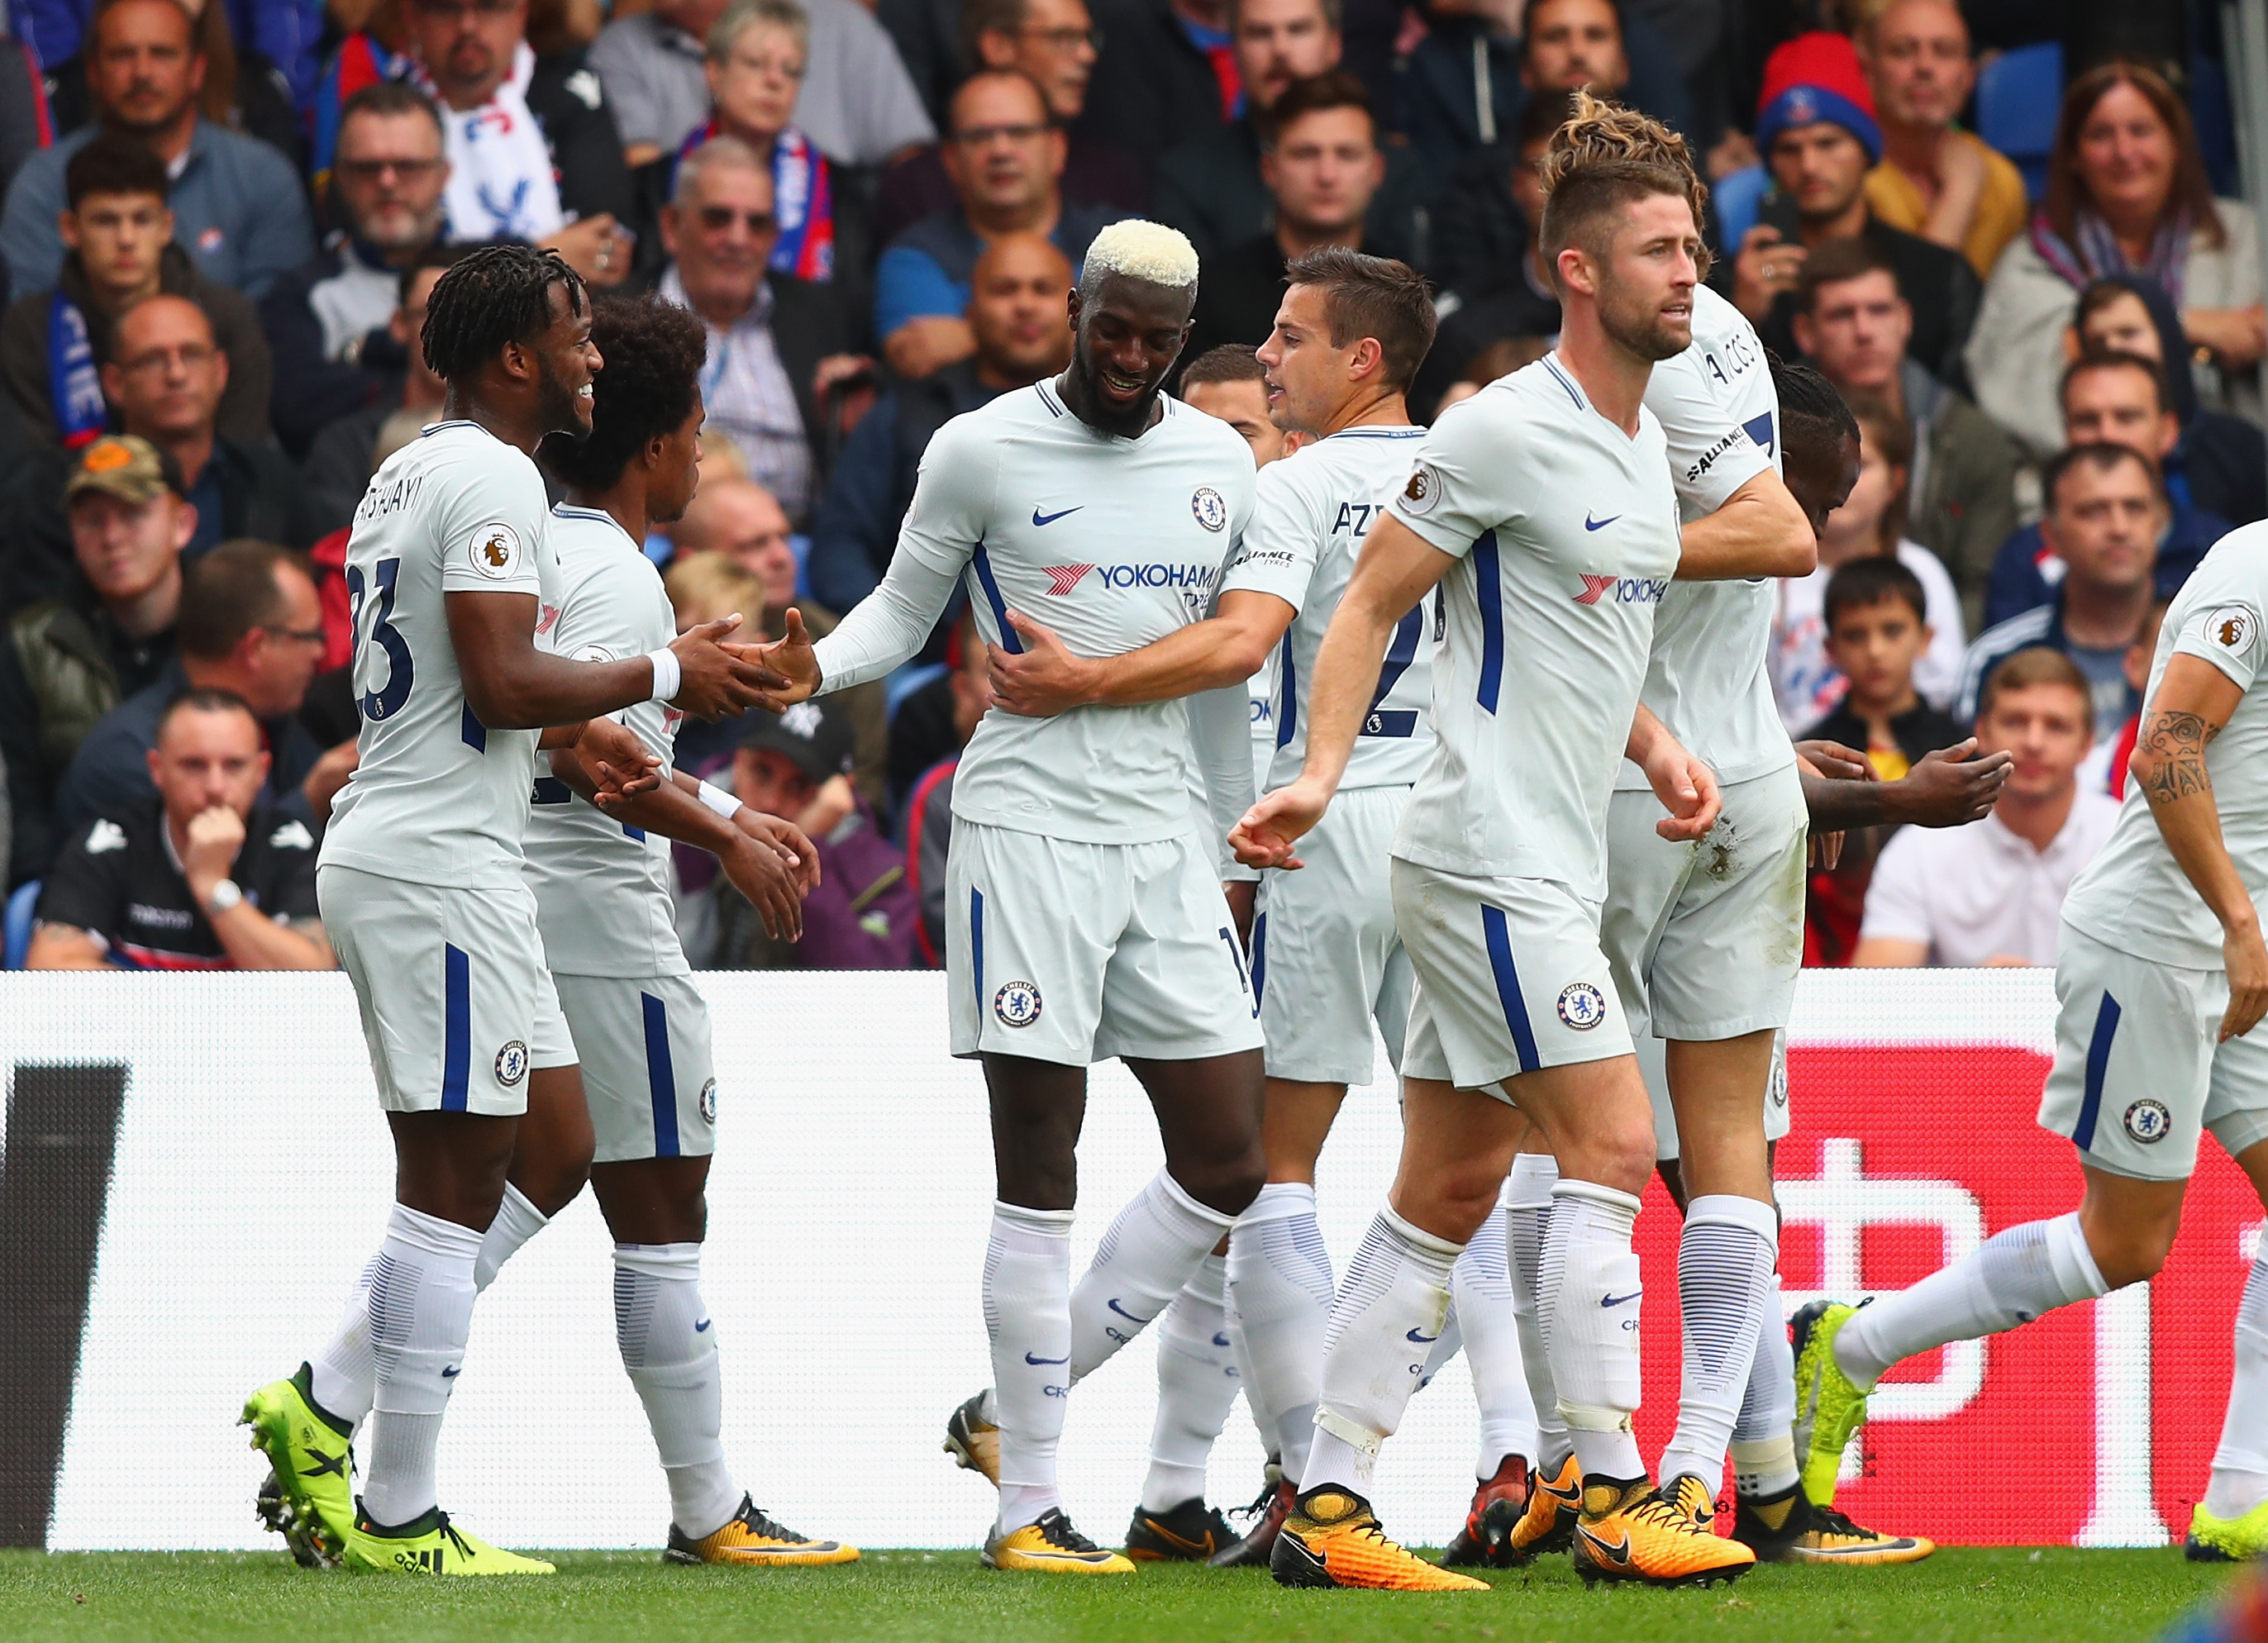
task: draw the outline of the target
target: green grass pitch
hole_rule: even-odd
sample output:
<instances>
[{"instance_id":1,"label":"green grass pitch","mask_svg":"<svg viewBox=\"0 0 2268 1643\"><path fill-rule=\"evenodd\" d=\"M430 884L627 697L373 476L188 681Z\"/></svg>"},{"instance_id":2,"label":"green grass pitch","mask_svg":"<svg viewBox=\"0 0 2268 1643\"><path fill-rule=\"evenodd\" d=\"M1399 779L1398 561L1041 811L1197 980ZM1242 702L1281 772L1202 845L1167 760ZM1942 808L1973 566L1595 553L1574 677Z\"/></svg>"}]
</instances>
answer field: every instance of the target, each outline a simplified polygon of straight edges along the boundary
<instances>
[{"instance_id":1,"label":"green grass pitch","mask_svg":"<svg viewBox=\"0 0 2268 1643\"><path fill-rule=\"evenodd\" d=\"M66 1639L163 1639L167 1642L433 1643L601 1639L615 1643L853 1643L854 1639L933 1639L972 1643L1367 1643L1502 1639L1507 1643L1587 1643L1623 1636L1678 1643L1686 1639L1984 1643L1989 1639L2146 1639L2226 1580L2227 1568L2185 1564L2178 1552L1949 1548L1921 1565L1883 1570L1763 1567L1728 1591L1582 1590L1565 1557L1496 1578L1491 1594L1426 1595L1284 1591L1259 1571L1228 1573L1152 1564L1130 1579L1005 1576L979 1568L973 1553L873 1552L847 1569L759 1573L662 1567L653 1552L558 1554L561 1573L550 1579L419 1581L389 1576L299 1572L282 1554L0 1554L0 1637L19 1643Z\"/></svg>"}]
</instances>

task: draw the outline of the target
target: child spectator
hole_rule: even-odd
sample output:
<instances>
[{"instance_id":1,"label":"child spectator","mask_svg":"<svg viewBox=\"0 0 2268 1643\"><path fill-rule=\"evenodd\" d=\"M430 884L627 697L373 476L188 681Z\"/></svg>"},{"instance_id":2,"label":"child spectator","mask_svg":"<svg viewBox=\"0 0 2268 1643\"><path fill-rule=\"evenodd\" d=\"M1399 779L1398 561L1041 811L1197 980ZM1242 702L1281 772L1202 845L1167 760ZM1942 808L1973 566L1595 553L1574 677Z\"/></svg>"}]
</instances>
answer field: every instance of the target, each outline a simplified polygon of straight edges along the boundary
<instances>
[{"instance_id":1,"label":"child spectator","mask_svg":"<svg viewBox=\"0 0 2268 1643\"><path fill-rule=\"evenodd\" d=\"M1823 600L1827 657L1848 684L1837 709L1803 733L1805 740L1829 739L1864 751L1880 779L1898 780L1926 753L1959 743L1966 735L1955 719L1921 699L1914 685L1914 672L1931 645L1932 630L1926 616L1926 592L1915 574L1897 560L1863 556L1834 571Z\"/></svg>"}]
</instances>

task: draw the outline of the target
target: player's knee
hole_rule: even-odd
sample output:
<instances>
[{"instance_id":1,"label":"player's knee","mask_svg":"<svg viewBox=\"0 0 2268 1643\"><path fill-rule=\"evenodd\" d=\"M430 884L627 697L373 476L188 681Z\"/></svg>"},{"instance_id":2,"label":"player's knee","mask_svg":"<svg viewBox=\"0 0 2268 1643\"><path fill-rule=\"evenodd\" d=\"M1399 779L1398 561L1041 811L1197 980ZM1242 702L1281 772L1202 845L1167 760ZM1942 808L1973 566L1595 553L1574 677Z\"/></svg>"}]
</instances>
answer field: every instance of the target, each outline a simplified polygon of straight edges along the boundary
<instances>
[{"instance_id":1,"label":"player's knee","mask_svg":"<svg viewBox=\"0 0 2268 1643\"><path fill-rule=\"evenodd\" d=\"M1189 1195L1209 1208L1227 1215L1241 1214L1257 1196L1267 1177L1265 1153L1256 1138L1239 1154L1199 1161L1181 1160L1172 1166L1170 1174Z\"/></svg>"},{"instance_id":2,"label":"player's knee","mask_svg":"<svg viewBox=\"0 0 2268 1643\"><path fill-rule=\"evenodd\" d=\"M2178 1222L2169 1225L2148 1224L2123 1226L2106 1233L2099 1227L2089 1227L2088 1242L2105 1284L2113 1290L2154 1278L2164 1266L2178 1230Z\"/></svg>"}]
</instances>

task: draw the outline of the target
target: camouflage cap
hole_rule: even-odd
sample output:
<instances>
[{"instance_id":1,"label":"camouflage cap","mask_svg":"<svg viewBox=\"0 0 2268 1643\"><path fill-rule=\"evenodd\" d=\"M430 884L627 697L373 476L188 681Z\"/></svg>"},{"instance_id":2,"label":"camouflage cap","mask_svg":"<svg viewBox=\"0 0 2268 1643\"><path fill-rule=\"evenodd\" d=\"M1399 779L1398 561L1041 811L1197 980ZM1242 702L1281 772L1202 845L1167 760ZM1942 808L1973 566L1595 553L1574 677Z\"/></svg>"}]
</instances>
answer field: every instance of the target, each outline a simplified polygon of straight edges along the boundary
<instances>
[{"instance_id":1,"label":"camouflage cap","mask_svg":"<svg viewBox=\"0 0 2268 1643\"><path fill-rule=\"evenodd\" d=\"M144 505L166 490L186 497L186 487L175 461L144 438L130 435L103 435L86 446L73 468L63 491L66 505L85 492L99 490L134 505Z\"/></svg>"}]
</instances>

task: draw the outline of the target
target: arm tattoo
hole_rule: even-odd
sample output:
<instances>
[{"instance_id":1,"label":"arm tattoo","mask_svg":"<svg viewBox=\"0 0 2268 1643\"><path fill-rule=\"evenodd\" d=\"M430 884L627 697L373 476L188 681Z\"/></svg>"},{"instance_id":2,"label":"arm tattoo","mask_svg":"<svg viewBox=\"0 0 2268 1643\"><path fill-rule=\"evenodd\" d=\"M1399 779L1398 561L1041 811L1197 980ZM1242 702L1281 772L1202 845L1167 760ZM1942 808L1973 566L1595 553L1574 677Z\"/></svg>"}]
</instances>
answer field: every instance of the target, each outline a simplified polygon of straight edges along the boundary
<instances>
[{"instance_id":1,"label":"arm tattoo","mask_svg":"<svg viewBox=\"0 0 2268 1643\"><path fill-rule=\"evenodd\" d=\"M2205 745L2220 733L2220 726L2209 725L2198 714L2178 711L2161 711L2154 714L2139 738L2138 748L2150 755L2151 773L2143 786L2147 799L2154 805L2170 804L2186 797L2212 793L2212 784L2205 756Z\"/></svg>"}]
</instances>

